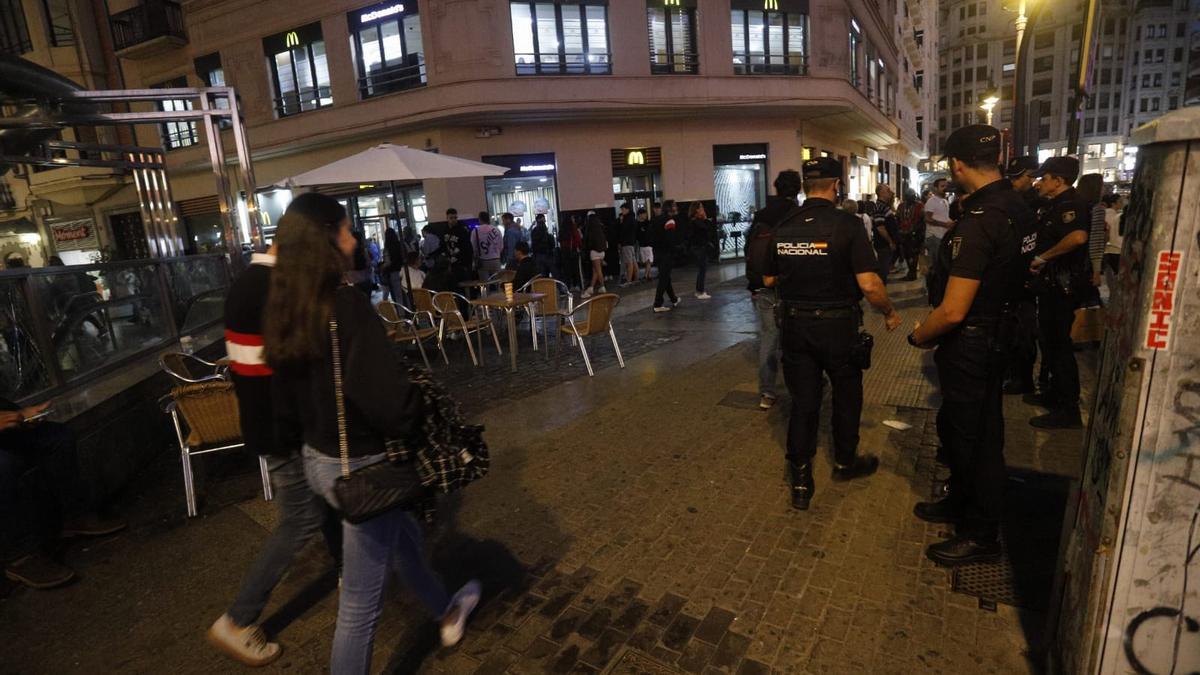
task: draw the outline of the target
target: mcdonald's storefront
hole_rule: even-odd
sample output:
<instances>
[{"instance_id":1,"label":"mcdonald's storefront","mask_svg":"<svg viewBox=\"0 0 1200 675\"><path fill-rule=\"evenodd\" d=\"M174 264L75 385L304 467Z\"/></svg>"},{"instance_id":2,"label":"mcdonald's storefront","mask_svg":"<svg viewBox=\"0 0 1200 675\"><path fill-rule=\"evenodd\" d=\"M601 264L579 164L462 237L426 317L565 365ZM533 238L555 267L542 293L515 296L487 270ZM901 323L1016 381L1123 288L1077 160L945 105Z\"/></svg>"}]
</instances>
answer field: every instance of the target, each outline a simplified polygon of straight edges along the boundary
<instances>
[{"instance_id":1,"label":"mcdonald's storefront","mask_svg":"<svg viewBox=\"0 0 1200 675\"><path fill-rule=\"evenodd\" d=\"M613 196L614 206L619 207L622 203L630 202L635 210L645 208L649 213L652 202L663 200L662 157L662 147L635 147L633 148L617 148L611 150Z\"/></svg>"},{"instance_id":2,"label":"mcdonald's storefront","mask_svg":"<svg viewBox=\"0 0 1200 675\"><path fill-rule=\"evenodd\" d=\"M533 154L498 155L483 155L482 162L507 167L508 171L503 177L489 178L484 181L487 209L493 217L506 212L510 213L526 227L531 227L537 214L545 215L548 225L552 231L557 231L559 205L558 200L556 157L554 153L537 153ZM464 218L471 214L462 214Z\"/></svg>"}]
</instances>

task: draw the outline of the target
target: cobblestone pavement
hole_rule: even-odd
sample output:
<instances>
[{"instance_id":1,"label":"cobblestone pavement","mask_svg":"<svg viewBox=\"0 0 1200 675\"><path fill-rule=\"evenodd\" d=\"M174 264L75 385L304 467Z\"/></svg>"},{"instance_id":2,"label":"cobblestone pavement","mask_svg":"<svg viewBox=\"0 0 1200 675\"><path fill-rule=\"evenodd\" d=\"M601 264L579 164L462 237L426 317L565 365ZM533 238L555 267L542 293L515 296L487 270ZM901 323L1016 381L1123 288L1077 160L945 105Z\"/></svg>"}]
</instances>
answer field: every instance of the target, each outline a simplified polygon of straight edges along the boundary
<instances>
[{"instance_id":1,"label":"cobblestone pavement","mask_svg":"<svg viewBox=\"0 0 1200 675\"><path fill-rule=\"evenodd\" d=\"M462 644L453 650L436 649L436 633L403 589L394 589L378 633L375 670L402 673L1036 673L1032 657L1041 646L1043 614L1003 605L983 610L977 598L951 591L951 575L925 560L922 548L944 536L944 527L917 522L910 509L934 489L932 411L937 402L929 354L908 348L901 332L887 334L873 314L867 328L877 337L874 367L867 373L861 448L882 456L881 472L864 482L831 483L828 432L822 429L815 500L807 513L788 509L781 448L786 426L786 400L767 414L757 410L754 317L739 281L719 284L710 303L690 300L670 315L651 315L643 288L629 293L616 325L628 358L624 371L608 358L593 379L569 359L566 342L553 367L535 366L530 351L515 378L492 354L484 370L493 387L472 371L457 394L486 426L493 451L493 474L448 504L433 538L436 564L451 585L479 574L488 593ZM272 507L254 496L254 474L250 470L212 482L202 518L184 522L173 472L132 502L136 524L128 533L69 553L83 580L52 593L15 592L0 607L0 630L10 637L0 672L145 672L222 673L240 670L204 645L202 631L224 608L273 519ZM335 585L323 556L313 547L276 592L265 624L285 646L284 658L261 672L323 672L336 613ZM1025 422L1033 410L1007 399L1009 463L1013 468L1072 477L1078 469L1082 432L1035 433ZM924 315L915 286L893 285L908 324ZM884 419L912 424L906 432L884 427Z\"/></svg>"}]
</instances>

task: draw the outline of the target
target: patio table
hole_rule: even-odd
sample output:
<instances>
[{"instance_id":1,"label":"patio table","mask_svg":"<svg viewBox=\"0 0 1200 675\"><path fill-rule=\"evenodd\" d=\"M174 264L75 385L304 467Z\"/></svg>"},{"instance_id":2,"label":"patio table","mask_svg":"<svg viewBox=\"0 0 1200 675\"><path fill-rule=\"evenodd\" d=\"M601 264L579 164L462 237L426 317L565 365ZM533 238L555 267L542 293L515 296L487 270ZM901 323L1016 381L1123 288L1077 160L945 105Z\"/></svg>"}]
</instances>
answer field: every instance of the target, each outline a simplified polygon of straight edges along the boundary
<instances>
[{"instance_id":1,"label":"patio table","mask_svg":"<svg viewBox=\"0 0 1200 675\"><path fill-rule=\"evenodd\" d=\"M540 293L515 293L510 297L500 292L470 301L472 305L505 311L512 373L517 371L517 356L518 342L516 332L515 310L519 307L527 307L530 315L531 330L533 341L533 350L538 351L538 338L536 328L535 304L547 296Z\"/></svg>"}]
</instances>

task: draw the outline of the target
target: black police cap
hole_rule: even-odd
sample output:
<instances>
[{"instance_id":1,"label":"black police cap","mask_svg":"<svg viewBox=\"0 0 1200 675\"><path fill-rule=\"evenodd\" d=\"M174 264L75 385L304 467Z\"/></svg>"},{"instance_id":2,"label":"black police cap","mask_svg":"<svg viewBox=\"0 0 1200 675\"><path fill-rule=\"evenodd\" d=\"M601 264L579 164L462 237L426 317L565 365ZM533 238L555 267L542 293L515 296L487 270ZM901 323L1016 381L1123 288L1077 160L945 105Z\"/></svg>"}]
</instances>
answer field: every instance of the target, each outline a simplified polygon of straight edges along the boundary
<instances>
[{"instance_id":1,"label":"black police cap","mask_svg":"<svg viewBox=\"0 0 1200 675\"><path fill-rule=\"evenodd\" d=\"M1027 172L1035 172L1038 168L1038 164L1035 158L1031 156L1022 156L1012 158L1009 162L1006 168L1005 175L1009 178L1017 178Z\"/></svg>"},{"instance_id":2,"label":"black police cap","mask_svg":"<svg viewBox=\"0 0 1200 675\"><path fill-rule=\"evenodd\" d=\"M943 155L963 161L993 160L998 162L1001 149L1001 140L1000 133L994 126L977 124L960 128L953 132L946 141Z\"/></svg>"},{"instance_id":3,"label":"black police cap","mask_svg":"<svg viewBox=\"0 0 1200 675\"><path fill-rule=\"evenodd\" d=\"M1061 156L1047 158L1038 169L1034 172L1034 176L1040 178L1048 173L1063 179L1066 183L1073 184L1079 175L1080 168L1080 164L1077 158L1069 156Z\"/></svg>"},{"instance_id":4,"label":"black police cap","mask_svg":"<svg viewBox=\"0 0 1200 675\"><path fill-rule=\"evenodd\" d=\"M842 179L842 166L840 161L831 157L821 157L807 160L803 162L802 169L802 175L805 180L827 179Z\"/></svg>"}]
</instances>

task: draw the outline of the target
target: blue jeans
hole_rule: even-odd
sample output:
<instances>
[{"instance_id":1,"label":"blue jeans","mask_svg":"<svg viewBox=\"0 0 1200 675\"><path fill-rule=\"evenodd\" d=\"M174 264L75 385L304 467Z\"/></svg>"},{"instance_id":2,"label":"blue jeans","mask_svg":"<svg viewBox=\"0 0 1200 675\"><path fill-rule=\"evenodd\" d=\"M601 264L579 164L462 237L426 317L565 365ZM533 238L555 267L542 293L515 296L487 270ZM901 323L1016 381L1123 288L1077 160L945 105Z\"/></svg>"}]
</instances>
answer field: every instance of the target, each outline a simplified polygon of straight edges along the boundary
<instances>
[{"instance_id":1,"label":"blue jeans","mask_svg":"<svg viewBox=\"0 0 1200 675\"><path fill-rule=\"evenodd\" d=\"M304 463L298 453L288 457L268 457L268 464L274 497L279 513L279 522L244 577L238 594L228 613L236 625L247 626L257 621L273 590L287 571L296 555L313 536L322 531L333 561L340 567L342 537L340 517L308 485L304 469Z\"/></svg>"},{"instance_id":2,"label":"blue jeans","mask_svg":"<svg viewBox=\"0 0 1200 675\"><path fill-rule=\"evenodd\" d=\"M777 386L780 352L780 340L779 331L775 321L775 309L777 302L777 293L773 290L765 289L752 293L752 299L759 321L759 350L758 354L759 390L760 396L777 397Z\"/></svg>"},{"instance_id":3,"label":"blue jeans","mask_svg":"<svg viewBox=\"0 0 1200 675\"><path fill-rule=\"evenodd\" d=\"M383 605L384 593L389 570L398 573L432 616L441 618L449 608L450 599L443 585L430 568L425 557L421 527L413 515L399 508L362 523L353 524L343 521L343 580L331 659L330 672L334 675L369 673L375 634ZM331 505L337 505L333 487L341 471L341 458L325 455L305 445L303 452L305 471L310 486ZM351 471L386 460L386 454L350 458Z\"/></svg>"}]
</instances>

